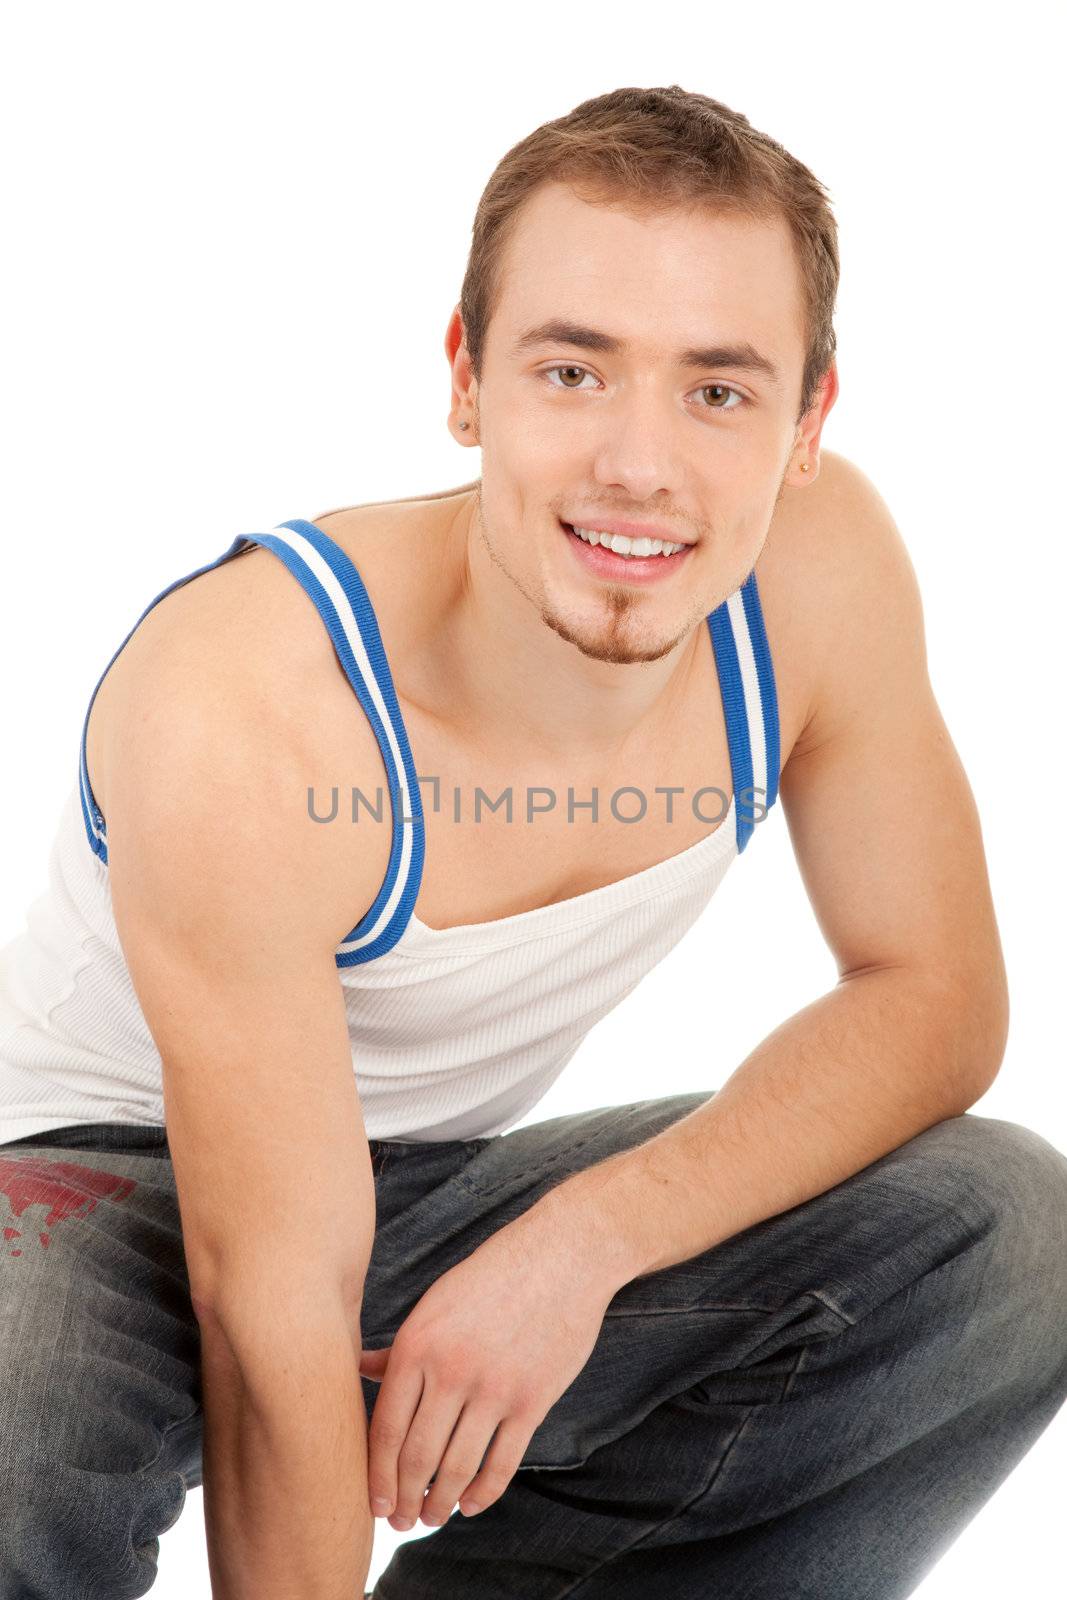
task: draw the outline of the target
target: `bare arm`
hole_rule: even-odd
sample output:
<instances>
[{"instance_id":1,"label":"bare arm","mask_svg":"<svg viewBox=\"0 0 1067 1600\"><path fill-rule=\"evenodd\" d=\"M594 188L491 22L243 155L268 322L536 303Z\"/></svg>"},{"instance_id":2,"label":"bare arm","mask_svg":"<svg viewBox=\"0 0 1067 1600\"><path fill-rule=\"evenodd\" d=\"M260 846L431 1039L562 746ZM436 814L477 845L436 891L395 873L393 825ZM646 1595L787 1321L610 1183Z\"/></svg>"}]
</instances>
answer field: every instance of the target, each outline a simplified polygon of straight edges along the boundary
<instances>
[{"instance_id":1,"label":"bare arm","mask_svg":"<svg viewBox=\"0 0 1067 1600\"><path fill-rule=\"evenodd\" d=\"M342 835L307 818L306 786L323 781L324 754L288 711L284 677L295 669L244 639L182 636L180 646L161 632L116 719L108 763L107 811L111 889L117 927L137 994L163 1061L165 1115L176 1180L191 1293L202 1334L205 1508L209 1557L215 1600L349 1600L364 1588L374 1529L366 1507L367 1426L359 1372L362 1291L375 1232L374 1185L334 951L372 899L375 887ZM353 695L351 711L357 752L363 715Z\"/></svg>"},{"instance_id":2,"label":"bare arm","mask_svg":"<svg viewBox=\"0 0 1067 1600\"><path fill-rule=\"evenodd\" d=\"M815 712L782 774L781 795L799 866L819 924L839 966L838 986L774 1029L706 1104L643 1145L575 1175L544 1197L524 1219L533 1227L558 1227L559 1210L588 1247L590 1268L616 1284L688 1258L744 1229L823 1192L939 1121L963 1113L986 1091L1002 1061L1008 1026L1007 984L974 798L928 681L921 602L910 560L885 505L862 473L842 460L822 504L823 531L805 550L805 560L818 559L823 621Z\"/></svg>"}]
</instances>

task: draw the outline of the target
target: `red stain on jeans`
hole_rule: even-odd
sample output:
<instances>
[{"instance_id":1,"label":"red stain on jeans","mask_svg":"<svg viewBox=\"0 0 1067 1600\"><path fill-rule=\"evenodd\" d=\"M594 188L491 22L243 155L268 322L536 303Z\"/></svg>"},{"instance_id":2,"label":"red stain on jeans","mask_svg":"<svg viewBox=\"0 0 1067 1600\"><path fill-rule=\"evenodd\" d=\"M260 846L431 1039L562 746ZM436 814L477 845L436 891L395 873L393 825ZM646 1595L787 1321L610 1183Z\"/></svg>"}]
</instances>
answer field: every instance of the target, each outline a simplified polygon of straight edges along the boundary
<instances>
[{"instance_id":1,"label":"red stain on jeans","mask_svg":"<svg viewBox=\"0 0 1067 1600\"><path fill-rule=\"evenodd\" d=\"M37 1233L41 1246L47 1248L51 1240L50 1230L68 1217L88 1217L102 1198L115 1203L126 1200L136 1187L135 1180L105 1171L82 1166L74 1163L49 1161L35 1157L14 1159L0 1156L0 1193L7 1195L13 1219L21 1220L25 1211L33 1205L46 1205L49 1209L44 1221L44 1230ZM23 1237L19 1229L5 1225L4 1238L9 1241ZM7 1252L13 1256L22 1255L21 1247Z\"/></svg>"}]
</instances>

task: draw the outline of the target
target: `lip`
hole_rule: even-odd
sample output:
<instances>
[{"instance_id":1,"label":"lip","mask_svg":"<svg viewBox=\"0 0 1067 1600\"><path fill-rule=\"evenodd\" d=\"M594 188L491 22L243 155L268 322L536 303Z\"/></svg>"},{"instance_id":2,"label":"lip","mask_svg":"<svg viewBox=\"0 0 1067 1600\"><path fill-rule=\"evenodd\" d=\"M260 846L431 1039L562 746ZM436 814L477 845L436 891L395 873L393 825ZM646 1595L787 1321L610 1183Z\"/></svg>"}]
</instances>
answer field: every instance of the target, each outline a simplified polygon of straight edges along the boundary
<instances>
[{"instance_id":1,"label":"lip","mask_svg":"<svg viewBox=\"0 0 1067 1600\"><path fill-rule=\"evenodd\" d=\"M671 530L653 525L628 520L612 519L603 520L561 519L567 527L581 527L589 531L605 532L635 538L646 537L689 546L693 541L681 538Z\"/></svg>"},{"instance_id":2,"label":"lip","mask_svg":"<svg viewBox=\"0 0 1067 1600\"><path fill-rule=\"evenodd\" d=\"M615 583L642 586L667 581L686 563L692 547L688 546L670 556L656 554L645 557L622 557L601 546L592 546L581 539L562 519L558 519L563 533L575 556L587 571L598 577Z\"/></svg>"}]
</instances>

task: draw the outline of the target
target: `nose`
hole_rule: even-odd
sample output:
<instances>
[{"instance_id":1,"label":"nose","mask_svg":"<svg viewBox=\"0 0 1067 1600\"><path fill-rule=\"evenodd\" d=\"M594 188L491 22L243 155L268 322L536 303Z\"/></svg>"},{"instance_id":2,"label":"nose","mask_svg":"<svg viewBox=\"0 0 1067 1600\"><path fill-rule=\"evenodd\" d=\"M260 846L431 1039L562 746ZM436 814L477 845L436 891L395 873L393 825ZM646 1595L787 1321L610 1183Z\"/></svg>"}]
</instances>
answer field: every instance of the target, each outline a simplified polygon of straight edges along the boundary
<instances>
[{"instance_id":1,"label":"nose","mask_svg":"<svg viewBox=\"0 0 1067 1600\"><path fill-rule=\"evenodd\" d=\"M676 441L654 397L638 396L619 406L605 419L604 430L596 454L594 476L599 486L625 492L632 504L639 506L651 505L659 497L670 497L679 490L684 475L675 448Z\"/></svg>"}]
</instances>

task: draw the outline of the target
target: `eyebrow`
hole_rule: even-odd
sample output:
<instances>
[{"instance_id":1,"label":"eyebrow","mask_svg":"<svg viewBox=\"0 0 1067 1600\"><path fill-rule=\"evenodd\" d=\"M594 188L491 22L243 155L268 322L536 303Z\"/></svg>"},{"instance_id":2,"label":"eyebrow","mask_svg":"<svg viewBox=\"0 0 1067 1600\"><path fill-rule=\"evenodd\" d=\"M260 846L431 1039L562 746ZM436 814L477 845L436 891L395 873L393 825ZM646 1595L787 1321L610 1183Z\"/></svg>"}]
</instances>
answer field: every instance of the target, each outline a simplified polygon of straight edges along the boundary
<instances>
[{"instance_id":1,"label":"eyebrow","mask_svg":"<svg viewBox=\"0 0 1067 1600\"><path fill-rule=\"evenodd\" d=\"M543 344L565 344L602 354L620 354L626 350L625 342L603 331L561 319L553 319L526 330L512 346L512 353L517 355ZM782 387L777 367L748 341L736 344L689 348L677 353L676 360L679 365L689 367L727 367L761 374L777 387Z\"/></svg>"}]
</instances>

